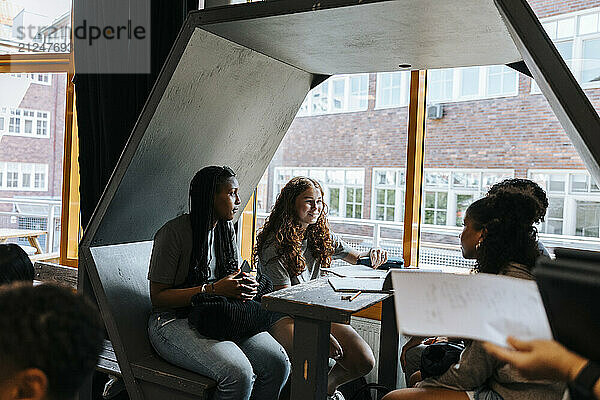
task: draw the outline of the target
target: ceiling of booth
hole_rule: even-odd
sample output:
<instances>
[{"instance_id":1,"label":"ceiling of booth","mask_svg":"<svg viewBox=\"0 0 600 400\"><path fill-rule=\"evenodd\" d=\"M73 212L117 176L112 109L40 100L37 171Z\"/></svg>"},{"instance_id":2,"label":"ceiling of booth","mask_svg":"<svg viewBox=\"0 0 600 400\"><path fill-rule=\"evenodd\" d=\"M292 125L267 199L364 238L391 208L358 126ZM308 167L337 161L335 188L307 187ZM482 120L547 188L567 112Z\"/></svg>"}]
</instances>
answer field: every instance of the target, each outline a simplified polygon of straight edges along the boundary
<instances>
[{"instance_id":1,"label":"ceiling of booth","mask_svg":"<svg viewBox=\"0 0 600 400\"><path fill-rule=\"evenodd\" d=\"M413 69L428 69L480 65L505 64L522 60L492 0L469 0L451 1L429 0L394 0L256 18L203 25L203 29L312 73L327 74L395 71L400 64L410 64Z\"/></svg>"}]
</instances>

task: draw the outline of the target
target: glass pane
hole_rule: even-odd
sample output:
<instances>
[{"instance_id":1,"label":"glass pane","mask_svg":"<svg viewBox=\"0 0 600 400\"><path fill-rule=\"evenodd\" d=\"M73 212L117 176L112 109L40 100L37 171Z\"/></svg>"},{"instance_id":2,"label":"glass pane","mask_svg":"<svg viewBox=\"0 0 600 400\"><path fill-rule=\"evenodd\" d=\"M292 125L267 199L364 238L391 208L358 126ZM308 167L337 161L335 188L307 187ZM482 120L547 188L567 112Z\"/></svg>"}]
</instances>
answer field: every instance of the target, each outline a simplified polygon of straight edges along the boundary
<instances>
[{"instance_id":1,"label":"glass pane","mask_svg":"<svg viewBox=\"0 0 600 400\"><path fill-rule=\"evenodd\" d=\"M457 194L457 202L456 221L455 226L462 226L465 212L468 207L473 201L473 195Z\"/></svg>"},{"instance_id":2,"label":"glass pane","mask_svg":"<svg viewBox=\"0 0 600 400\"><path fill-rule=\"evenodd\" d=\"M333 110L343 110L344 108L345 85L345 80L334 80L333 83Z\"/></svg>"},{"instance_id":3,"label":"glass pane","mask_svg":"<svg viewBox=\"0 0 600 400\"><path fill-rule=\"evenodd\" d=\"M355 189L354 194L355 192L355 201L358 203L362 203L362 189Z\"/></svg>"},{"instance_id":4,"label":"glass pane","mask_svg":"<svg viewBox=\"0 0 600 400\"><path fill-rule=\"evenodd\" d=\"M582 83L591 82L596 82L600 80L600 38L583 41L582 56Z\"/></svg>"},{"instance_id":5,"label":"glass pane","mask_svg":"<svg viewBox=\"0 0 600 400\"><path fill-rule=\"evenodd\" d=\"M342 170L327 170L327 183L343 184L344 182L344 171Z\"/></svg>"},{"instance_id":6,"label":"glass pane","mask_svg":"<svg viewBox=\"0 0 600 400\"><path fill-rule=\"evenodd\" d=\"M394 208L390 207L386 208L386 220L389 221L393 221L394 219Z\"/></svg>"},{"instance_id":7,"label":"glass pane","mask_svg":"<svg viewBox=\"0 0 600 400\"><path fill-rule=\"evenodd\" d=\"M555 234L560 235L564 232L562 228L563 224L562 220L549 220L545 223L547 224L547 228L546 233L551 234Z\"/></svg>"},{"instance_id":8,"label":"glass pane","mask_svg":"<svg viewBox=\"0 0 600 400\"><path fill-rule=\"evenodd\" d=\"M446 212L444 211L439 211L437 212L436 225L446 225Z\"/></svg>"},{"instance_id":9,"label":"glass pane","mask_svg":"<svg viewBox=\"0 0 600 400\"><path fill-rule=\"evenodd\" d=\"M340 192L338 188L330 188L329 192L330 196L329 203L329 211L330 215L334 216L338 216L339 214L339 207L340 203L339 198Z\"/></svg>"},{"instance_id":10,"label":"glass pane","mask_svg":"<svg viewBox=\"0 0 600 400\"><path fill-rule=\"evenodd\" d=\"M553 192L557 192L564 193L565 189L565 177L564 175L560 175L552 174L549 179L548 191Z\"/></svg>"},{"instance_id":11,"label":"glass pane","mask_svg":"<svg viewBox=\"0 0 600 400\"><path fill-rule=\"evenodd\" d=\"M573 57L573 41L565 41L567 42L563 42L555 43L555 47L556 47L559 53L565 61L570 68L572 64L571 61Z\"/></svg>"},{"instance_id":12,"label":"glass pane","mask_svg":"<svg viewBox=\"0 0 600 400\"><path fill-rule=\"evenodd\" d=\"M4 1L0 3L0 50L0 54L15 53L68 53L70 49L71 17L71 0L55 0L33 1L22 0L20 1ZM48 84L42 80L41 83Z\"/></svg>"},{"instance_id":13,"label":"glass pane","mask_svg":"<svg viewBox=\"0 0 600 400\"><path fill-rule=\"evenodd\" d=\"M586 34L593 33L597 31L598 23L598 13L592 13L594 14L584 15L579 18L579 34L581 35Z\"/></svg>"},{"instance_id":14,"label":"glass pane","mask_svg":"<svg viewBox=\"0 0 600 400\"><path fill-rule=\"evenodd\" d=\"M389 205L395 205L395 190L386 190L386 204Z\"/></svg>"},{"instance_id":15,"label":"glass pane","mask_svg":"<svg viewBox=\"0 0 600 400\"><path fill-rule=\"evenodd\" d=\"M424 223L427 224L434 224L434 215L435 215L433 210L425 210Z\"/></svg>"},{"instance_id":16,"label":"glass pane","mask_svg":"<svg viewBox=\"0 0 600 400\"><path fill-rule=\"evenodd\" d=\"M346 194L346 201L349 202L354 202L354 190L352 189L347 189Z\"/></svg>"},{"instance_id":17,"label":"glass pane","mask_svg":"<svg viewBox=\"0 0 600 400\"><path fill-rule=\"evenodd\" d=\"M354 216L352 217L357 218L362 218L362 205L356 205L355 207Z\"/></svg>"},{"instance_id":18,"label":"glass pane","mask_svg":"<svg viewBox=\"0 0 600 400\"><path fill-rule=\"evenodd\" d=\"M59 252L60 246L61 204L63 171L62 167L65 125L66 74L9 74L1 73L0 78L0 86L4 91L3 102L0 106L0 114L10 116L10 128L0 133L0 204L0 230L40 231L34 236L44 254ZM36 248L31 245L27 237L23 236L8 240L19 245L30 255L36 254ZM44 129L38 134L36 129L40 122Z\"/></svg>"},{"instance_id":19,"label":"glass pane","mask_svg":"<svg viewBox=\"0 0 600 400\"><path fill-rule=\"evenodd\" d=\"M377 204L385 204L385 190L381 189L379 189L375 192L377 192Z\"/></svg>"},{"instance_id":20,"label":"glass pane","mask_svg":"<svg viewBox=\"0 0 600 400\"><path fill-rule=\"evenodd\" d=\"M395 185L395 179L396 173L393 171L377 171L376 174L376 184L379 185Z\"/></svg>"},{"instance_id":21,"label":"glass pane","mask_svg":"<svg viewBox=\"0 0 600 400\"><path fill-rule=\"evenodd\" d=\"M549 205L547 213L548 218L557 218L562 220L563 216L564 206L564 200L561 198L549 198Z\"/></svg>"},{"instance_id":22,"label":"glass pane","mask_svg":"<svg viewBox=\"0 0 600 400\"><path fill-rule=\"evenodd\" d=\"M435 192L425 192L425 207L428 208L435 208Z\"/></svg>"},{"instance_id":23,"label":"glass pane","mask_svg":"<svg viewBox=\"0 0 600 400\"><path fill-rule=\"evenodd\" d=\"M461 82L461 91L460 89L461 96L473 96L479 94L479 67L463 68L461 72L462 77Z\"/></svg>"},{"instance_id":24,"label":"glass pane","mask_svg":"<svg viewBox=\"0 0 600 400\"><path fill-rule=\"evenodd\" d=\"M363 171L353 170L350 170L346 171L346 183L348 184L357 185L361 185L365 182L363 182L364 178L364 173Z\"/></svg>"},{"instance_id":25,"label":"glass pane","mask_svg":"<svg viewBox=\"0 0 600 400\"><path fill-rule=\"evenodd\" d=\"M346 217L351 218L353 217L353 206L351 204L347 204L346 207Z\"/></svg>"},{"instance_id":26,"label":"glass pane","mask_svg":"<svg viewBox=\"0 0 600 400\"><path fill-rule=\"evenodd\" d=\"M574 174L576 175L571 175L571 191L574 192L587 192L588 187L587 189L588 176L585 174Z\"/></svg>"},{"instance_id":27,"label":"glass pane","mask_svg":"<svg viewBox=\"0 0 600 400\"><path fill-rule=\"evenodd\" d=\"M385 210L383 206L379 206L377 207L376 208L376 219L379 220L384 220Z\"/></svg>"},{"instance_id":28,"label":"glass pane","mask_svg":"<svg viewBox=\"0 0 600 400\"><path fill-rule=\"evenodd\" d=\"M445 192L439 192L438 195L437 207L435 208L440 209L445 209L447 206L447 193Z\"/></svg>"},{"instance_id":29,"label":"glass pane","mask_svg":"<svg viewBox=\"0 0 600 400\"><path fill-rule=\"evenodd\" d=\"M570 19L559 20L557 23L557 38L563 38L573 36L575 32L575 19L573 18L568 18Z\"/></svg>"},{"instance_id":30,"label":"glass pane","mask_svg":"<svg viewBox=\"0 0 600 400\"><path fill-rule=\"evenodd\" d=\"M576 225L575 234L579 236L594 237L599 237L600 206L600 203L596 202L582 201L577 201L576 214Z\"/></svg>"}]
</instances>

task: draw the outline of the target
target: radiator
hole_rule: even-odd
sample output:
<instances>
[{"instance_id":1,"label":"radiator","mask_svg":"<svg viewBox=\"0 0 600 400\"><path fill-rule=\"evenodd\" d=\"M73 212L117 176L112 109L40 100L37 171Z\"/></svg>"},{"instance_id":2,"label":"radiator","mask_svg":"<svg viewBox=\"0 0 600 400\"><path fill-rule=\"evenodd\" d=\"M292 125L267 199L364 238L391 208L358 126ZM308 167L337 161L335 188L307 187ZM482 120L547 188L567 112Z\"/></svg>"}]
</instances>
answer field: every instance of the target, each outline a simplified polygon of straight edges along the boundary
<instances>
[{"instance_id":1,"label":"radiator","mask_svg":"<svg viewBox=\"0 0 600 400\"><path fill-rule=\"evenodd\" d=\"M357 332L369 345L373 351L376 363L374 369L365 377L368 383L377 383L377 373L379 365L379 350L381 325L380 321L358 317L352 317L351 321L351 325ZM398 372L396 388L400 388L405 387L404 375L399 365L398 366ZM407 339L402 335L399 336L399 350Z\"/></svg>"}]
</instances>

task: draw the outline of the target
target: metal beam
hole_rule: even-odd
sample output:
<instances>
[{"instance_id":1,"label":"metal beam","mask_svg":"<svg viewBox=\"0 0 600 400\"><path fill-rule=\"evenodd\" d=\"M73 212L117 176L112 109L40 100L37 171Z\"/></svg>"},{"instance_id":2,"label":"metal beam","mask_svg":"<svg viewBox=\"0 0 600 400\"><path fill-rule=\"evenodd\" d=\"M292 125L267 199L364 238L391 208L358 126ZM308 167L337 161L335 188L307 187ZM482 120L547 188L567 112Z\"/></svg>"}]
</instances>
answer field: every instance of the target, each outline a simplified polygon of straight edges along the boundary
<instances>
[{"instance_id":1,"label":"metal beam","mask_svg":"<svg viewBox=\"0 0 600 400\"><path fill-rule=\"evenodd\" d=\"M600 183L600 167L598 161L600 157L600 119L596 111L583 91L538 20L526 0L495 0L495 4L499 11L517 48L521 54L527 66L558 119L595 181Z\"/></svg>"}]
</instances>

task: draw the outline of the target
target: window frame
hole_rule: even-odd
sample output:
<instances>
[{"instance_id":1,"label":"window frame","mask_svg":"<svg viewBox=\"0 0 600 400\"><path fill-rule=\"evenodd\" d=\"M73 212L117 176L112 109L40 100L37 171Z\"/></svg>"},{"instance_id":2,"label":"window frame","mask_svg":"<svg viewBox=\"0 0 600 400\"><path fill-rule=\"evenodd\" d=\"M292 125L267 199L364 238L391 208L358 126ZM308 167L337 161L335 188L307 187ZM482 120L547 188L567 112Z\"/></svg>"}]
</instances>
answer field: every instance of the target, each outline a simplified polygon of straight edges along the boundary
<instances>
[{"instance_id":1,"label":"window frame","mask_svg":"<svg viewBox=\"0 0 600 400\"><path fill-rule=\"evenodd\" d=\"M309 91L300 107L296 117L301 117L336 114L366 111L368 107L369 77L370 73L363 73L361 74L342 74L332 76L314 88ZM350 107L352 97L351 88L351 80L354 78L366 79L365 102L364 107ZM334 83L344 81L344 93L343 108L336 110L333 109L334 100L333 93ZM323 93L323 86L327 84L327 109L324 111L317 111L313 110L316 103L314 99L316 94L320 92Z\"/></svg>"},{"instance_id":2,"label":"window frame","mask_svg":"<svg viewBox=\"0 0 600 400\"><path fill-rule=\"evenodd\" d=\"M60 264L77 268L78 262L77 248L81 229L79 219L79 170L77 160L78 156L77 123L74 98L75 94L72 80L74 72L74 63L73 46L70 46L70 52L60 53L24 53L0 54L0 73L29 73L40 74L67 73L65 112L65 132L63 162L63 171L61 217L61 235L59 259ZM71 2L71 26L73 26L73 2ZM35 82L40 85L44 82ZM50 78L48 84L52 83Z\"/></svg>"}]
</instances>

